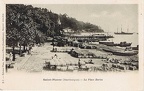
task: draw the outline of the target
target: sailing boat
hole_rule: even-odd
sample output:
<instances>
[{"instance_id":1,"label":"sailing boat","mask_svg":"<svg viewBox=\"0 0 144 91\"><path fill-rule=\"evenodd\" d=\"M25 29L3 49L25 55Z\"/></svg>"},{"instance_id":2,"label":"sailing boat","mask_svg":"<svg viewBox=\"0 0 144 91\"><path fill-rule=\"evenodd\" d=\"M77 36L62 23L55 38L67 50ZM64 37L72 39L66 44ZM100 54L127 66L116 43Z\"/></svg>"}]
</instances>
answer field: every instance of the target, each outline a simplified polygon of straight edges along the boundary
<instances>
[{"instance_id":1,"label":"sailing boat","mask_svg":"<svg viewBox=\"0 0 144 91\"><path fill-rule=\"evenodd\" d=\"M128 32L129 28L128 30L127 28L127 32L123 32L122 30L122 26L121 28L121 32L118 32L118 28L117 27L117 32L114 32L114 34L125 35L132 35L133 33Z\"/></svg>"}]
</instances>

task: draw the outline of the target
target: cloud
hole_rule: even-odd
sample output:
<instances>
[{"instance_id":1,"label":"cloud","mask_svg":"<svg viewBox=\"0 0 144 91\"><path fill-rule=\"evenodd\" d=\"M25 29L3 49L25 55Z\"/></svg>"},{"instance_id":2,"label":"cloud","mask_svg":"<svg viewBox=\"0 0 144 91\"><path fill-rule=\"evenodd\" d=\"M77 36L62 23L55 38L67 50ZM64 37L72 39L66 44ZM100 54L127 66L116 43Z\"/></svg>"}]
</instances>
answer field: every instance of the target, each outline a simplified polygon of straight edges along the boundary
<instances>
[{"instance_id":1,"label":"cloud","mask_svg":"<svg viewBox=\"0 0 144 91\"><path fill-rule=\"evenodd\" d=\"M110 18L117 17L123 17L123 16L120 12L116 12L110 13L106 11L102 11L101 13L93 13L89 16L92 17L97 17L95 18L106 17Z\"/></svg>"},{"instance_id":2,"label":"cloud","mask_svg":"<svg viewBox=\"0 0 144 91\"><path fill-rule=\"evenodd\" d=\"M123 15L119 12L115 12L110 15L110 16L115 17L123 17Z\"/></svg>"}]
</instances>

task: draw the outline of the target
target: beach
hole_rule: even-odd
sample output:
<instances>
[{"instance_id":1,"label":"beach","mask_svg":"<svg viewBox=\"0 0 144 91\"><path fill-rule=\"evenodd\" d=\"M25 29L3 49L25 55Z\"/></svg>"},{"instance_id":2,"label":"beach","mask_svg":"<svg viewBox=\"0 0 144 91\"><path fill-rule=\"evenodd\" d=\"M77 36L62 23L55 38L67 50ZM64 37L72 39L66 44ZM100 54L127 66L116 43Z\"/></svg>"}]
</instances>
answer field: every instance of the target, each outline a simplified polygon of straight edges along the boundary
<instances>
[{"instance_id":1,"label":"beach","mask_svg":"<svg viewBox=\"0 0 144 91\"><path fill-rule=\"evenodd\" d=\"M33 72L46 72L51 70L45 70L44 67L46 65L45 62L50 61L50 62L54 62L53 64L59 65L57 66L57 70L59 69L61 71L74 71L75 67L78 71L78 63L79 59L82 63L80 64L83 64L89 68L92 68L88 71L126 71L124 70L118 70L118 68L112 69L109 68L112 67L112 64L116 64L117 65L115 62L116 59L120 60L121 59L123 60L120 62L124 62L126 60L133 59L137 59L138 61L138 56L133 56L129 57L127 56L123 56L109 55L109 53L95 49L88 49L90 53L91 52L92 52L97 55L102 56L100 55L104 55L108 58L107 59L95 58L79 58L73 57L69 54L65 52L51 52L53 48L53 47L50 42L48 43L46 43L42 46L37 46L33 47L31 54L28 55L26 52L24 57L19 57L17 54L16 60L13 62L14 68L10 69L8 69L8 72L16 71ZM55 46L55 48L62 51L74 48L72 49L84 50L77 47L71 47L67 46L63 47L59 47ZM88 61L92 60L93 64L85 64L85 62L90 62ZM108 69L106 69L101 66L108 66L108 68L106 67ZM57 58L54 58L55 53L57 56ZM68 69L66 65L68 65L69 68ZM114 62L111 62L112 61Z\"/></svg>"}]
</instances>

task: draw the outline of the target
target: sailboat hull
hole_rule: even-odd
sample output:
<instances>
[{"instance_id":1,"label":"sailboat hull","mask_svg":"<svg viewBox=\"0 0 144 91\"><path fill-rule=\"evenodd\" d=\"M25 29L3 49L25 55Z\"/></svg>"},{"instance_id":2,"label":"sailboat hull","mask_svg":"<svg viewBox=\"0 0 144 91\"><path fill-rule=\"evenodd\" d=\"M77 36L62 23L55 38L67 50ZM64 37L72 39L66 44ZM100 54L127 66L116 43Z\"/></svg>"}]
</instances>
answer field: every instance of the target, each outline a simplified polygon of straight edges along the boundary
<instances>
[{"instance_id":1,"label":"sailboat hull","mask_svg":"<svg viewBox=\"0 0 144 91\"><path fill-rule=\"evenodd\" d=\"M113 34L125 35L132 35L134 33L122 32L116 32Z\"/></svg>"},{"instance_id":2,"label":"sailboat hull","mask_svg":"<svg viewBox=\"0 0 144 91\"><path fill-rule=\"evenodd\" d=\"M137 53L139 52L135 52L131 51L133 52L127 52L129 53L125 52L116 51L112 52L114 55L125 56L131 56L139 54Z\"/></svg>"}]
</instances>

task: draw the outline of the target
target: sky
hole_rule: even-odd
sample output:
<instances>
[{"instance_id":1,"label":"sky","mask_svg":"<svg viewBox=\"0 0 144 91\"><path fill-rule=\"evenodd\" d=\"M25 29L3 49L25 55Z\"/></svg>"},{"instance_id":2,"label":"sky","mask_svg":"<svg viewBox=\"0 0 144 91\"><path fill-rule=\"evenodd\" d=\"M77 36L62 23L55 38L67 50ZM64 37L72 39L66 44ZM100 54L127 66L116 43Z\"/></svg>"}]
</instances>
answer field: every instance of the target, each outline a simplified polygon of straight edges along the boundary
<instances>
[{"instance_id":1,"label":"sky","mask_svg":"<svg viewBox=\"0 0 144 91\"><path fill-rule=\"evenodd\" d=\"M75 18L80 21L87 22L100 26L104 31L109 32L115 32L119 31L120 32L122 27L123 32L124 30L126 33L128 28L128 32L138 32L138 5L134 4L35 4L31 6L35 6L34 7L46 8L51 11L58 14L65 14L65 13L70 17L71 17Z\"/></svg>"}]
</instances>

